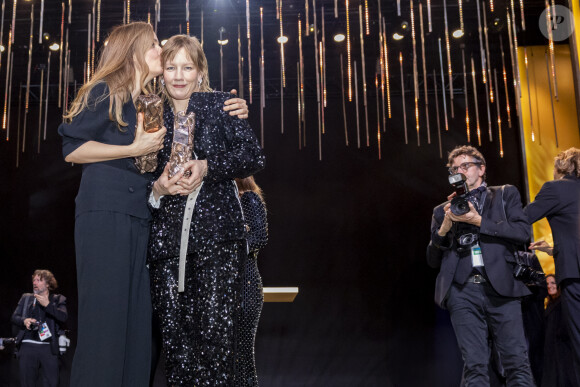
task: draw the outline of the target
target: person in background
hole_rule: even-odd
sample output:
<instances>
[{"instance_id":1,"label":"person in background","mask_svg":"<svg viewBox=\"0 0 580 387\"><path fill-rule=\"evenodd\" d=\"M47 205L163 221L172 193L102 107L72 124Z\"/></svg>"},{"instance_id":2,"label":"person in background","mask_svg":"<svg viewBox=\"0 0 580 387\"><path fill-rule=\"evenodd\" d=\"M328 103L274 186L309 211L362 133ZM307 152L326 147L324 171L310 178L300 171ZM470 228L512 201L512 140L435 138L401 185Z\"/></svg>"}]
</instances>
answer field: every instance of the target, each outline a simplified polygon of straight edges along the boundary
<instances>
[{"instance_id":1,"label":"person in background","mask_svg":"<svg viewBox=\"0 0 580 387\"><path fill-rule=\"evenodd\" d=\"M550 274L546 276L548 292L546 308L544 313L545 325L544 359L543 368L543 376L541 382L541 387L572 387L576 385L573 382L574 378L573 361L571 344L567 329L562 318L561 292L556 283L556 278L554 274Z\"/></svg>"},{"instance_id":2,"label":"person in background","mask_svg":"<svg viewBox=\"0 0 580 387\"><path fill-rule=\"evenodd\" d=\"M59 286L53 274L47 270L36 270L32 276L33 294L29 293L23 294L12 316L12 322L19 330L16 339L16 344L18 348L19 370L21 387L33 387L37 386L50 387L57 387L59 382L59 336L62 331L62 327L68 317L66 305L66 297L52 292Z\"/></svg>"},{"instance_id":3,"label":"person in background","mask_svg":"<svg viewBox=\"0 0 580 387\"><path fill-rule=\"evenodd\" d=\"M243 179L235 178L238 189L244 217L248 230L248 243L249 251L244 270L242 280L243 285L241 319L239 326L238 337L239 345L242 350L239 358L240 370L243 380L248 381L248 385L257 386L258 382L255 361L255 340L259 319L263 305L262 280L258 269L257 258L259 251L266 246L268 238L268 228L265 204L261 189L255 182L253 175Z\"/></svg>"},{"instance_id":4,"label":"person in background","mask_svg":"<svg viewBox=\"0 0 580 387\"><path fill-rule=\"evenodd\" d=\"M559 153L554 162L554 180L544 183L533 202L524 208L524 212L531 224L545 217L549 222L553 235L554 243L553 250L556 281L561 290L562 314L564 324L568 326L574 362L575 377L574 385L580 386L580 149L571 148ZM542 244L538 247L546 247Z\"/></svg>"}]
</instances>

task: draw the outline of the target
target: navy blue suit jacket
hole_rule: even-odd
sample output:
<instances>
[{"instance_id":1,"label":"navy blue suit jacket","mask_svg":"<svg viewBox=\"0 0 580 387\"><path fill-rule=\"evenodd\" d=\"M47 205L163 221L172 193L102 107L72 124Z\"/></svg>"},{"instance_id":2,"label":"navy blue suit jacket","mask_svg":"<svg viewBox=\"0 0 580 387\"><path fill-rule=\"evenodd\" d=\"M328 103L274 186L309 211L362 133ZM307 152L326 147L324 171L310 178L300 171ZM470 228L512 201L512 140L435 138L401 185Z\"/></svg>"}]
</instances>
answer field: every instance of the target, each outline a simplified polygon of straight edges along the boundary
<instances>
[{"instance_id":1,"label":"navy blue suit jacket","mask_svg":"<svg viewBox=\"0 0 580 387\"><path fill-rule=\"evenodd\" d=\"M89 211L101 210L122 213L144 219L150 219L151 215L147 205L147 187L151 178L151 174L140 174L135 165L134 158L123 158L114 160L83 164L83 172L78 194L76 198L76 215ZM88 102L88 107L84 109L68 123L64 123L59 126L58 131L63 138L63 155L66 156L88 141L93 141L113 145L129 145L134 141L136 122L136 110L132 100L125 103L122 110L123 119L129 124L125 127L119 128L115 122L109 119L109 90L105 82L97 84L91 91Z\"/></svg>"},{"instance_id":2,"label":"navy blue suit jacket","mask_svg":"<svg viewBox=\"0 0 580 387\"><path fill-rule=\"evenodd\" d=\"M514 251L514 245L520 245L526 242L530 237L530 227L523 212L520 194L514 186L504 185L503 199L501 187L488 187L481 215L480 238L479 242L482 252L486 273L492 286L498 294L508 297L521 297L531 294L523 282L515 279L513 275L513 270L515 262ZM470 256L460 257L456 249L457 245L454 239L457 229L456 223L445 237L440 237L437 233L443 221L446 202L434 208L431 227L431 242L427 252L427 259L430 266L435 268L441 267L436 281L435 298L436 303L444 308L447 294L454 280L463 284L470 273L460 275L456 272L461 258L470 260Z\"/></svg>"},{"instance_id":3,"label":"navy blue suit jacket","mask_svg":"<svg viewBox=\"0 0 580 387\"><path fill-rule=\"evenodd\" d=\"M530 223L533 223L545 217L547 218L553 233L554 245L554 257L557 282L570 278L580 279L580 179L572 176L566 176L561 179L546 182L542 187L533 202L524 209Z\"/></svg>"}]
</instances>

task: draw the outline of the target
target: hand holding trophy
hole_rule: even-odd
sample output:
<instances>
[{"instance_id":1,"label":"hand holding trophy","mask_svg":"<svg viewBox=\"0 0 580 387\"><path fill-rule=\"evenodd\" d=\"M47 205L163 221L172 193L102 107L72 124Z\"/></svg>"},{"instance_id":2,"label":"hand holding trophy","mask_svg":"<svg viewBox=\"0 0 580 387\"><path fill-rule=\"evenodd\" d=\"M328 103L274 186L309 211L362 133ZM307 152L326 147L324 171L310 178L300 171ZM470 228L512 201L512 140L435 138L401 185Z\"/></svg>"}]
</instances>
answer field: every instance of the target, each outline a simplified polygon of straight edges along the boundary
<instances>
[{"instance_id":1,"label":"hand holding trophy","mask_svg":"<svg viewBox=\"0 0 580 387\"><path fill-rule=\"evenodd\" d=\"M140 95L137 99L135 103L137 114L142 113L144 114L143 128L145 132L150 133L158 131L163 125L163 103L160 97L154 94L150 94L148 95ZM154 172L157 167L157 152L153 152L146 155L136 157L136 165L141 173Z\"/></svg>"},{"instance_id":2,"label":"hand holding trophy","mask_svg":"<svg viewBox=\"0 0 580 387\"><path fill-rule=\"evenodd\" d=\"M172 178L176 174L183 170L184 164L191 160L193 152L193 145L195 122L195 113L188 113L181 111L175 115L172 149L170 157L169 178ZM188 177L191 171L186 171L184 176Z\"/></svg>"}]
</instances>

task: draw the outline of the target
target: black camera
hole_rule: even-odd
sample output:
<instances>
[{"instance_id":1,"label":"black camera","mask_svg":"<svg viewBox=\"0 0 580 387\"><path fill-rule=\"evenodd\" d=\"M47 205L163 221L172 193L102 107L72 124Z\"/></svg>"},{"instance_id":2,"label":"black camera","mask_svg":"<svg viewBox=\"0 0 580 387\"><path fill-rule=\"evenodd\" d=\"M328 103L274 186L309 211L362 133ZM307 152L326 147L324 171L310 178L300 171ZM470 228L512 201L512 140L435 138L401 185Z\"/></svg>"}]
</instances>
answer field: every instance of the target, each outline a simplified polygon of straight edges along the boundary
<instances>
[{"instance_id":1,"label":"black camera","mask_svg":"<svg viewBox=\"0 0 580 387\"><path fill-rule=\"evenodd\" d=\"M36 321L35 322L31 322L29 326L29 329L33 331L38 331L38 330L40 326L40 322Z\"/></svg>"},{"instance_id":2,"label":"black camera","mask_svg":"<svg viewBox=\"0 0 580 387\"><path fill-rule=\"evenodd\" d=\"M459 216L467 213L470 211L468 197L469 199L469 192L466 181L466 177L463 173L459 173L448 176L448 179L450 184L454 187L454 191L456 195L451 201L450 209L452 213Z\"/></svg>"},{"instance_id":3,"label":"black camera","mask_svg":"<svg viewBox=\"0 0 580 387\"><path fill-rule=\"evenodd\" d=\"M545 275L542 271L536 270L530 266L524 265L517 263L514 268L514 277L519 280L527 284L540 284L545 282Z\"/></svg>"}]
</instances>

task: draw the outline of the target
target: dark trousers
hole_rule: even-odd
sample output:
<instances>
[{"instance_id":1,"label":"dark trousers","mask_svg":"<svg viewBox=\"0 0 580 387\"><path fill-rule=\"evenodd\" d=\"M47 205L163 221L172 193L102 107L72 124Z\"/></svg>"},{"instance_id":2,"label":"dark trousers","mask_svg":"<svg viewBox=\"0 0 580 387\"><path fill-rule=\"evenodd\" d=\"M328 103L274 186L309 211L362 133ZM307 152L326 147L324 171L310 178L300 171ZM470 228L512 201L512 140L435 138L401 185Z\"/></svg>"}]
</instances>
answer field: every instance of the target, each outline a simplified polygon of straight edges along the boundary
<instances>
[{"instance_id":1,"label":"dark trousers","mask_svg":"<svg viewBox=\"0 0 580 387\"><path fill-rule=\"evenodd\" d=\"M51 350L51 346L46 344L42 344L22 343L18 352L20 381L22 387L35 387L39 386L46 387L57 387L59 379L59 371L58 356L53 354Z\"/></svg>"},{"instance_id":2,"label":"dark trousers","mask_svg":"<svg viewBox=\"0 0 580 387\"><path fill-rule=\"evenodd\" d=\"M236 335L239 322L241 277L242 264L245 254L245 245L238 241L218 243L208 243L200 248L193 254L187 256L184 292L178 292L178 257L151 262L151 286L153 306L161 327L166 373L169 385L186 387L195 386L243 386L248 384L238 380L238 355L236 345Z\"/></svg>"},{"instance_id":3,"label":"dark trousers","mask_svg":"<svg viewBox=\"0 0 580 387\"><path fill-rule=\"evenodd\" d=\"M562 309L564 322L567 324L571 345L573 352L573 362L576 379L575 385L580 386L580 279L565 279L561 284Z\"/></svg>"},{"instance_id":4,"label":"dark trousers","mask_svg":"<svg viewBox=\"0 0 580 387\"><path fill-rule=\"evenodd\" d=\"M464 362L464 374L465 386L489 386L490 382L488 366L490 356L488 338L488 334L491 334L502 365L504 369L508 386L535 386L528 359L527 346L523 326L520 300L515 298L503 297L497 294L487 281L480 284L468 283L464 285L452 284L448 297L447 304L458 343Z\"/></svg>"},{"instance_id":5,"label":"dark trousers","mask_svg":"<svg viewBox=\"0 0 580 387\"><path fill-rule=\"evenodd\" d=\"M72 368L71 387L145 387L149 385L151 354L151 324L152 316L148 270L146 266L146 257L149 228L149 221L123 214L105 211L93 211L76 216L75 235L79 305L78 320L78 341Z\"/></svg>"}]
</instances>

